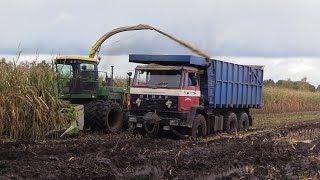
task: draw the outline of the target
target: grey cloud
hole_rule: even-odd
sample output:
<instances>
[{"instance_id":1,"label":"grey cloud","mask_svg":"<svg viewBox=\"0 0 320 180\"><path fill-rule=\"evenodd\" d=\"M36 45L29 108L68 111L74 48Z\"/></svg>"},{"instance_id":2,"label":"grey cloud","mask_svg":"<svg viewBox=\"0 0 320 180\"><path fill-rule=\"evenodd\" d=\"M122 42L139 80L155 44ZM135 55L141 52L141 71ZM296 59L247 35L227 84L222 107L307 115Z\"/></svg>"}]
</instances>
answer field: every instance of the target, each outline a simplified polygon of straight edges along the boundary
<instances>
[{"instance_id":1,"label":"grey cloud","mask_svg":"<svg viewBox=\"0 0 320 180\"><path fill-rule=\"evenodd\" d=\"M301 1L297 0L266 0L262 1L250 0L204 0L200 1L192 0L188 1L178 0L174 1L170 0L152 1L148 0L126 1L104 1L100 0L80 2L75 0L63 1L35 0L23 1L14 0L1 2L0 21L1 25L0 42L0 53L11 53L16 51L17 44L21 43L24 51L28 53L33 53L38 49L43 53L58 52L62 54L87 54L91 46L103 33L120 26L143 23L152 25L170 33L206 51L211 55L222 56L320 56L320 26L318 22L320 18L320 2L316 0ZM115 35L115 39L122 39L120 43L109 46L100 53L112 55L126 54L130 52L180 54L190 52L169 41L164 38L148 32L139 32L138 36L127 41L123 39L129 35Z\"/></svg>"}]
</instances>

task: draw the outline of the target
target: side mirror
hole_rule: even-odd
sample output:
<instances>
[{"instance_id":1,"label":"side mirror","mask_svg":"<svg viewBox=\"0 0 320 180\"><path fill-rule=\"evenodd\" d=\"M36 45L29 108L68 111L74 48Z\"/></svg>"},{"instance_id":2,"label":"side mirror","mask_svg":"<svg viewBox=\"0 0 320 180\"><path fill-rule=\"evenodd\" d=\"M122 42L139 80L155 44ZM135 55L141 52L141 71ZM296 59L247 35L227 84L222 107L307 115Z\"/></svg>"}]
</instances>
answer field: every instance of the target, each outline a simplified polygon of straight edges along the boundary
<instances>
[{"instance_id":1,"label":"side mirror","mask_svg":"<svg viewBox=\"0 0 320 180\"><path fill-rule=\"evenodd\" d=\"M99 64L101 60L101 57L99 55L97 59L97 64Z\"/></svg>"},{"instance_id":2,"label":"side mirror","mask_svg":"<svg viewBox=\"0 0 320 180\"><path fill-rule=\"evenodd\" d=\"M127 87L128 89L131 85L131 80L132 72L129 72L127 73L128 77L127 83Z\"/></svg>"}]
</instances>

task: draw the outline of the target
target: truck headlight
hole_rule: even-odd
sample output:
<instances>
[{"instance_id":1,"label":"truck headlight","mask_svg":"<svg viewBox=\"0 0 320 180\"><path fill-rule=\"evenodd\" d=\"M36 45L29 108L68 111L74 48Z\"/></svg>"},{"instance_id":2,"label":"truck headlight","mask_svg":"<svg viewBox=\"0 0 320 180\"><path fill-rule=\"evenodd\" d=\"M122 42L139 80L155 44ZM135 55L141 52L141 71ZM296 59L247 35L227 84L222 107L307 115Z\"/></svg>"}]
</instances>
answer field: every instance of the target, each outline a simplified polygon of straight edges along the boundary
<instances>
[{"instance_id":1,"label":"truck headlight","mask_svg":"<svg viewBox=\"0 0 320 180\"><path fill-rule=\"evenodd\" d=\"M170 130L170 126L163 126L163 130L168 131Z\"/></svg>"},{"instance_id":2,"label":"truck headlight","mask_svg":"<svg viewBox=\"0 0 320 180\"><path fill-rule=\"evenodd\" d=\"M137 122L137 121L136 117L129 117L129 122Z\"/></svg>"},{"instance_id":3,"label":"truck headlight","mask_svg":"<svg viewBox=\"0 0 320 180\"><path fill-rule=\"evenodd\" d=\"M172 104L172 101L169 100L164 104L168 107L166 108L170 108Z\"/></svg>"},{"instance_id":4,"label":"truck headlight","mask_svg":"<svg viewBox=\"0 0 320 180\"><path fill-rule=\"evenodd\" d=\"M178 120L170 120L169 123L169 125L173 126L177 126L178 124Z\"/></svg>"}]
</instances>

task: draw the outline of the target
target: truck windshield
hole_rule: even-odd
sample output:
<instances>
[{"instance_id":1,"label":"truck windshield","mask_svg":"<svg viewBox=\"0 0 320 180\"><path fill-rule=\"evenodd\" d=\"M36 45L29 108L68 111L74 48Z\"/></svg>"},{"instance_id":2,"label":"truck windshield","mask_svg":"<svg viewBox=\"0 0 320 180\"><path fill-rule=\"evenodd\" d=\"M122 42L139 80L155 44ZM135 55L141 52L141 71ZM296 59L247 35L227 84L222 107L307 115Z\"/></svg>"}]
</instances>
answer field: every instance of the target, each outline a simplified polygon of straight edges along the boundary
<instances>
[{"instance_id":1,"label":"truck windshield","mask_svg":"<svg viewBox=\"0 0 320 180\"><path fill-rule=\"evenodd\" d=\"M136 70L134 79L133 84L133 86L147 87L166 88L179 88L181 87L181 83L182 71L174 70Z\"/></svg>"}]
</instances>

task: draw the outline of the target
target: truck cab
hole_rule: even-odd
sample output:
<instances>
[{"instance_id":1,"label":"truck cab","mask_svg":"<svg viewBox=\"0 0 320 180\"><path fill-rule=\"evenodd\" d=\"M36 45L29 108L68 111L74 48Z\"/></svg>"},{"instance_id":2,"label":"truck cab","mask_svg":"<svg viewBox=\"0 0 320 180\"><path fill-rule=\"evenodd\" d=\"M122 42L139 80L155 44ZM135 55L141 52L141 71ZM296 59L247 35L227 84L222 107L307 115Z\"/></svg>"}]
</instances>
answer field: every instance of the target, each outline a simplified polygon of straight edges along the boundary
<instances>
[{"instance_id":1,"label":"truck cab","mask_svg":"<svg viewBox=\"0 0 320 180\"><path fill-rule=\"evenodd\" d=\"M176 66L165 66L153 64L149 64L151 65L139 66L135 69L135 75L133 80L133 84L130 90L131 100L131 110L143 110L148 111L169 112L173 112L178 113L189 111L192 105L199 105L200 97L199 77L198 74L199 73L198 69L192 67Z\"/></svg>"},{"instance_id":2,"label":"truck cab","mask_svg":"<svg viewBox=\"0 0 320 180\"><path fill-rule=\"evenodd\" d=\"M147 64L149 65L136 66L133 83L130 89L130 116L129 121L137 128L143 128L148 132L153 134L152 129L147 127L153 125L156 123L163 129L170 129L170 126L176 126L187 127L188 123L187 121L192 107L198 107L202 104L201 100L200 83L200 72L196 67L182 66L167 66L155 64ZM155 118L158 122L154 122Z\"/></svg>"}]
</instances>

